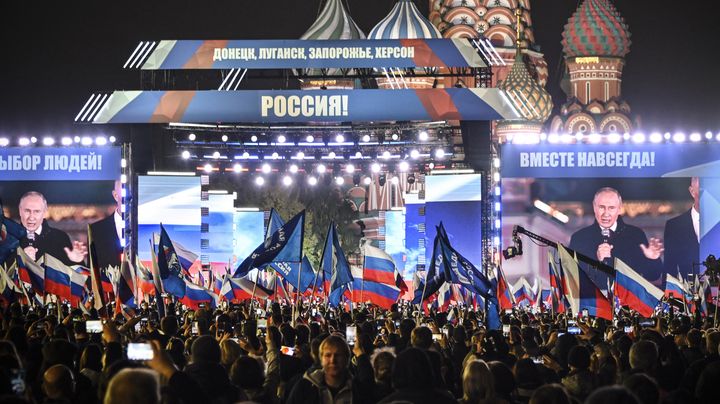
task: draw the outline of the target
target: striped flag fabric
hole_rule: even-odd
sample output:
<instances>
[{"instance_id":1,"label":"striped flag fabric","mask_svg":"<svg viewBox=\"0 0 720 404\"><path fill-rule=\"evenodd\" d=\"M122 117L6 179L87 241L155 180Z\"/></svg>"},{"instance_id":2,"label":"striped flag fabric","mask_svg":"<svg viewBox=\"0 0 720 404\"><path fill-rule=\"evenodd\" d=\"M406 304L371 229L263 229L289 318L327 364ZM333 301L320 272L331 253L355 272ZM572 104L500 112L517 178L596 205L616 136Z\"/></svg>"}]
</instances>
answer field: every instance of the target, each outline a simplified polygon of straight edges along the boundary
<instances>
[{"instance_id":1,"label":"striped flag fabric","mask_svg":"<svg viewBox=\"0 0 720 404\"><path fill-rule=\"evenodd\" d=\"M330 223L321 260L321 270L331 273L329 302L331 306L336 307L339 305L342 296L352 283L353 279L350 266L344 252L341 247L334 222Z\"/></svg>"},{"instance_id":2,"label":"striped flag fabric","mask_svg":"<svg viewBox=\"0 0 720 404\"><path fill-rule=\"evenodd\" d=\"M513 294L501 268L498 266L494 268L497 274L497 288L498 303L499 307L503 310L510 309L514 306L515 302Z\"/></svg>"},{"instance_id":3,"label":"striped flag fabric","mask_svg":"<svg viewBox=\"0 0 720 404\"><path fill-rule=\"evenodd\" d=\"M45 268L40 264L34 261L26 254L22 248L16 247L18 271L20 280L30 284L36 295L43 296L45 292Z\"/></svg>"},{"instance_id":4,"label":"striped flag fabric","mask_svg":"<svg viewBox=\"0 0 720 404\"><path fill-rule=\"evenodd\" d=\"M562 244L558 243L557 247L560 259L562 270L566 280L566 296L573 314L578 315L583 310L588 310L589 315L606 319L611 321L613 317L611 302L578 265L577 260L566 250Z\"/></svg>"},{"instance_id":5,"label":"striped flag fabric","mask_svg":"<svg viewBox=\"0 0 720 404\"><path fill-rule=\"evenodd\" d=\"M193 283L184 278L185 288L184 296L178 300L186 306L197 311L201 303L206 303L209 307L213 308L217 307L218 300L218 296L204 287Z\"/></svg>"},{"instance_id":6,"label":"striped flag fabric","mask_svg":"<svg viewBox=\"0 0 720 404\"><path fill-rule=\"evenodd\" d=\"M388 284L375 281L367 278L367 273L360 267L352 267L352 274L353 278L352 287L352 302L370 302L382 308L389 309L397 300L401 291L394 283Z\"/></svg>"},{"instance_id":7,"label":"striped flag fabric","mask_svg":"<svg viewBox=\"0 0 720 404\"><path fill-rule=\"evenodd\" d=\"M684 282L668 273L666 276L664 296L670 298L683 299L688 302L692 300L692 296L687 292Z\"/></svg>"},{"instance_id":8,"label":"striped flag fabric","mask_svg":"<svg viewBox=\"0 0 720 404\"><path fill-rule=\"evenodd\" d=\"M565 313L567 304L565 289L565 280L563 275L562 268L558 263L555 255L549 251L547 253L548 258L549 276L551 295L551 307L555 313Z\"/></svg>"},{"instance_id":9,"label":"striped flag fabric","mask_svg":"<svg viewBox=\"0 0 720 404\"><path fill-rule=\"evenodd\" d=\"M399 289L400 293L405 293L408 289L406 284L398 268L395 264L391 256L381 249L371 245L370 240L364 239L361 242L361 250L363 254L364 279L388 285L393 284Z\"/></svg>"},{"instance_id":10,"label":"striped flag fabric","mask_svg":"<svg viewBox=\"0 0 720 404\"><path fill-rule=\"evenodd\" d=\"M615 277L614 292L621 304L629 307L645 317L651 317L664 294L664 292L643 277L626 264L620 259L616 257L615 262L616 273Z\"/></svg>"},{"instance_id":11,"label":"striped flag fabric","mask_svg":"<svg viewBox=\"0 0 720 404\"><path fill-rule=\"evenodd\" d=\"M45 269L45 291L68 300L74 307L82 300L85 292L85 285L89 276L78 273L70 267L64 264L58 259L45 253L43 265Z\"/></svg>"},{"instance_id":12,"label":"striped flag fabric","mask_svg":"<svg viewBox=\"0 0 720 404\"><path fill-rule=\"evenodd\" d=\"M20 224L4 216L2 206L0 203L0 263L5 262L12 252L13 253L19 245L19 241L26 236L26 229Z\"/></svg>"}]
</instances>

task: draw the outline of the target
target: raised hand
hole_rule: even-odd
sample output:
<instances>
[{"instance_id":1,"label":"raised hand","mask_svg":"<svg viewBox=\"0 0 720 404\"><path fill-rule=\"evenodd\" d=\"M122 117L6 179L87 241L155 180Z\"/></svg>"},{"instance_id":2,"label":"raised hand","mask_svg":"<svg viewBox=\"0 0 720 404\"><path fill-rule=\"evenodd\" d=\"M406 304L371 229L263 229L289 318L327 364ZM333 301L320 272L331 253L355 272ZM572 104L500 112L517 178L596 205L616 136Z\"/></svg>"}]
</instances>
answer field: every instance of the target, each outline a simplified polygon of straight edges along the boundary
<instances>
[{"instance_id":1,"label":"raised hand","mask_svg":"<svg viewBox=\"0 0 720 404\"><path fill-rule=\"evenodd\" d=\"M640 244L641 249L646 258L653 260L658 259L664 251L664 247L662 241L656 238L650 238L648 247L644 244Z\"/></svg>"}]
</instances>

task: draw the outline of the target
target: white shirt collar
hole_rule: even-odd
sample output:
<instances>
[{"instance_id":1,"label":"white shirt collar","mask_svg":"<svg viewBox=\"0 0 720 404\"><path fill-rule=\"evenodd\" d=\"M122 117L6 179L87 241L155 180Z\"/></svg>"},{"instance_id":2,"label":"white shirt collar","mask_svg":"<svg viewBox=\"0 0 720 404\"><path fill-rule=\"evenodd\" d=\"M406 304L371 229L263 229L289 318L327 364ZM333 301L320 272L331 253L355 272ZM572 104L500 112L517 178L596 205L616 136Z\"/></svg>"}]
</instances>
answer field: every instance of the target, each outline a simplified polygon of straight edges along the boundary
<instances>
[{"instance_id":1,"label":"white shirt collar","mask_svg":"<svg viewBox=\"0 0 720 404\"><path fill-rule=\"evenodd\" d=\"M122 233L125 226L125 224L120 214L115 209L114 214L114 222L117 235L119 240L122 239Z\"/></svg>"},{"instance_id":2,"label":"white shirt collar","mask_svg":"<svg viewBox=\"0 0 720 404\"><path fill-rule=\"evenodd\" d=\"M691 210L691 216L693 227L695 234L698 239L699 242L700 239L700 215L698 211L696 210L694 206L693 206Z\"/></svg>"},{"instance_id":3,"label":"white shirt collar","mask_svg":"<svg viewBox=\"0 0 720 404\"><path fill-rule=\"evenodd\" d=\"M39 236L42 232L43 228L42 229L42 225L43 224L39 225L37 229L33 232Z\"/></svg>"},{"instance_id":4,"label":"white shirt collar","mask_svg":"<svg viewBox=\"0 0 720 404\"><path fill-rule=\"evenodd\" d=\"M609 229L614 232L616 231L618 225L616 220L611 227ZM600 226L602 230L602 228L604 227Z\"/></svg>"}]
</instances>

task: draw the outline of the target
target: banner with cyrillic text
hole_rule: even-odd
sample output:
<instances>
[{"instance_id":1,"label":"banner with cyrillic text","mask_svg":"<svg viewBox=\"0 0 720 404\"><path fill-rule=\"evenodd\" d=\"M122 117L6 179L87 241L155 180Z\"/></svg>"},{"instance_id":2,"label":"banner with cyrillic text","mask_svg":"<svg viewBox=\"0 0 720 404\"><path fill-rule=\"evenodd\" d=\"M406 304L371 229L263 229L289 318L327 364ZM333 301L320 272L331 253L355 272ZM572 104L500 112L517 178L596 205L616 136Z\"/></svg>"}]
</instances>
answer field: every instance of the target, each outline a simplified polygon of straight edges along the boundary
<instances>
[{"instance_id":1,"label":"banner with cyrillic text","mask_svg":"<svg viewBox=\"0 0 720 404\"><path fill-rule=\"evenodd\" d=\"M157 42L141 42L126 63L126 67L139 67L144 70L177 69L224 69L237 68L260 69L321 68L402 68L425 67L483 67L487 66L470 40L466 39L401 39L397 40L165 40Z\"/></svg>"},{"instance_id":2,"label":"banner with cyrillic text","mask_svg":"<svg viewBox=\"0 0 720 404\"><path fill-rule=\"evenodd\" d=\"M325 122L423 120L489 120L518 118L517 112L499 88L439 88L435 89L405 90L275 90L212 91L115 91L99 109L92 123L169 123L173 122L196 123L266 122L270 123L320 121Z\"/></svg>"},{"instance_id":3,"label":"banner with cyrillic text","mask_svg":"<svg viewBox=\"0 0 720 404\"><path fill-rule=\"evenodd\" d=\"M600 144L596 145L586 144L553 144L523 145L507 144L502 146L502 176L506 178L599 178L608 177L612 178L633 177L720 177L720 144L712 143L660 144L646 143L648 144Z\"/></svg>"},{"instance_id":4,"label":"banner with cyrillic text","mask_svg":"<svg viewBox=\"0 0 720 404\"><path fill-rule=\"evenodd\" d=\"M0 149L0 181L54 181L115 180L119 179L121 152L120 147L102 147L98 148L76 147L8 147Z\"/></svg>"}]
</instances>

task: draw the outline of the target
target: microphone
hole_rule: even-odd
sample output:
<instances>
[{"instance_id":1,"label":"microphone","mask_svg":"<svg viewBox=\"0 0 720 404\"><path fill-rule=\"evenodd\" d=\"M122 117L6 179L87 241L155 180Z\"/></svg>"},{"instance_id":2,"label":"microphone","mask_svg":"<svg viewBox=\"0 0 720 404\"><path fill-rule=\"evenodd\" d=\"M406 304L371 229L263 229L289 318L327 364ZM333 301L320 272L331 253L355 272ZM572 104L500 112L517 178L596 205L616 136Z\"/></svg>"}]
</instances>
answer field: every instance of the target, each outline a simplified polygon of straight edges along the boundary
<instances>
[{"instance_id":1,"label":"microphone","mask_svg":"<svg viewBox=\"0 0 720 404\"><path fill-rule=\"evenodd\" d=\"M37 235L33 232L28 232L26 235L28 242L28 246L33 247L34 247L35 235Z\"/></svg>"},{"instance_id":2,"label":"microphone","mask_svg":"<svg viewBox=\"0 0 720 404\"><path fill-rule=\"evenodd\" d=\"M601 228L601 232L603 239L603 243L607 243L609 242L610 234L610 229L608 228Z\"/></svg>"}]
</instances>

